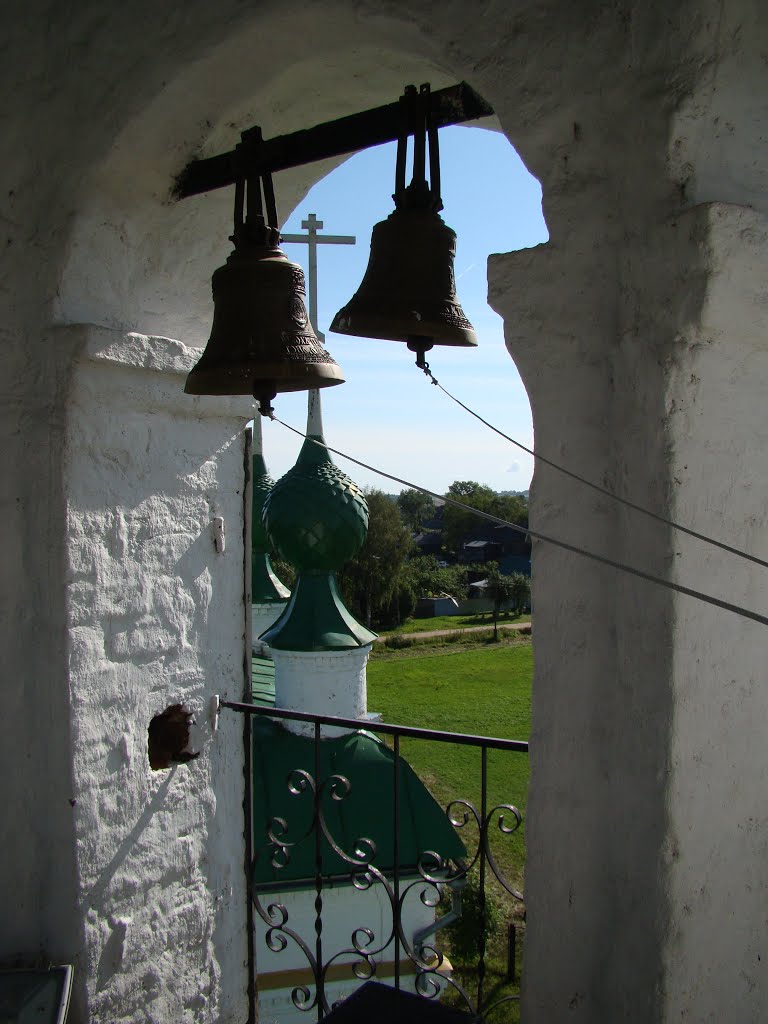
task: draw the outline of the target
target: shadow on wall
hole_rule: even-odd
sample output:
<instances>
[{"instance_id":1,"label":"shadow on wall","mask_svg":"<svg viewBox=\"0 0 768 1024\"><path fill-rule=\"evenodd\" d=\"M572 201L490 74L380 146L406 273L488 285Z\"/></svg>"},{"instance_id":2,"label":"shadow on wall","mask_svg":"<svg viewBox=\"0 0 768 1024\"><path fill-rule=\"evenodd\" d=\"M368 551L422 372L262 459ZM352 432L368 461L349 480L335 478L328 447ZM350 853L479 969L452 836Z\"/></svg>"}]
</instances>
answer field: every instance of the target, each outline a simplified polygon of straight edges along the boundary
<instances>
[{"instance_id":1,"label":"shadow on wall","mask_svg":"<svg viewBox=\"0 0 768 1024\"><path fill-rule=\"evenodd\" d=\"M117 872L126 862L139 838L154 816L162 807L175 774L174 769L163 781L131 830L120 843L115 854L87 895L84 903L87 908L96 910L101 917L108 913L108 890L111 882Z\"/></svg>"}]
</instances>

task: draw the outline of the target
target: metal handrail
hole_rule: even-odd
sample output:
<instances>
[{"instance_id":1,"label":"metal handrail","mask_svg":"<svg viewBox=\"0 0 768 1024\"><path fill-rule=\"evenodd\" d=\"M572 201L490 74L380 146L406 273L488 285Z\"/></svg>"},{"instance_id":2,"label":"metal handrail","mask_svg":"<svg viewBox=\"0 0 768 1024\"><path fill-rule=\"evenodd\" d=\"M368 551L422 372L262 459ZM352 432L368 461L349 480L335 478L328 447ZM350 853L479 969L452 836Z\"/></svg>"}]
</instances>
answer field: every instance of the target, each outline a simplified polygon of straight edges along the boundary
<instances>
[{"instance_id":1,"label":"metal handrail","mask_svg":"<svg viewBox=\"0 0 768 1024\"><path fill-rule=\"evenodd\" d=\"M289 829L290 816L274 807L267 818L245 815L249 902L254 912L249 929L256 922L268 949L277 954L290 946L301 952L308 978L290 982L293 1005L322 1022L335 1004L329 986L343 973L359 983L386 974L385 954L392 966L395 989L406 985L427 999L440 998L442 991L449 991L480 1022L519 997L515 994L499 995L486 989L486 875L492 876L509 895L522 904L524 895L507 881L491 847L491 833L511 835L522 825L522 813L511 803L492 804L488 782L488 750L528 753L529 742L297 711L215 698L216 713L223 708L245 715L247 747L251 750L251 718L286 720L311 725L307 739L313 740L312 767L295 765L284 779L288 792L298 799L310 800L309 817L303 816L298 834ZM421 849L414 861L412 849L404 863L400 821L402 793L400 743L402 738L477 747L480 752L480 795L476 804L465 798L452 799L444 810L449 822L466 839L474 837L472 851L439 853L440 846ZM383 864L377 850L378 832L356 836L351 850L337 837L327 809L345 801L355 786L355 777L321 764L322 726L348 732L392 736L392 848ZM474 981L462 983L438 946L428 938L462 914L455 891L465 886L472 871L477 871L480 921L477 927L477 957ZM375 890L390 913L378 922L353 924L345 948L328 950L324 925L325 890L347 884L351 890ZM449 915L410 931L403 916L406 902L417 899L426 907L437 908L448 891L453 895ZM292 910L282 896L301 890L313 901L314 935L297 932ZM300 878L279 877L300 847L313 853ZM250 769L246 771L245 803L250 811L258 795ZM258 881L253 872L266 855L274 877ZM258 959L249 951L252 975Z\"/></svg>"},{"instance_id":2,"label":"metal handrail","mask_svg":"<svg viewBox=\"0 0 768 1024\"><path fill-rule=\"evenodd\" d=\"M427 729L344 717L301 712L268 706L221 700L220 707L244 713L267 717L272 717L315 724L326 725L410 738L441 742L449 742L458 744L521 752L529 752L529 741L507 739L469 734Z\"/></svg>"}]
</instances>

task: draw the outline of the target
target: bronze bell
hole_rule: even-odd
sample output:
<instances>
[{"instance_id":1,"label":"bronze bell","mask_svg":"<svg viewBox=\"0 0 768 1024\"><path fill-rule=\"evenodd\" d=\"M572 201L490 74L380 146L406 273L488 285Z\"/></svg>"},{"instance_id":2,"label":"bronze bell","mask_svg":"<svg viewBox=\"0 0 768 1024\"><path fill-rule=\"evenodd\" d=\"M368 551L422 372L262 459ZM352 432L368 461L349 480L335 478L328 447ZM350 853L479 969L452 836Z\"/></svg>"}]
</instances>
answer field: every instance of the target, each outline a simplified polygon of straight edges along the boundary
<instances>
[{"instance_id":1,"label":"bronze bell","mask_svg":"<svg viewBox=\"0 0 768 1024\"><path fill-rule=\"evenodd\" d=\"M184 392L201 395L253 395L260 401L263 414L271 411L270 400L278 393L315 389L343 383L344 378L338 365L317 339L306 310L304 274L300 266L289 261L279 246L279 232L274 228L266 227L260 215L236 226L233 237L235 247L226 264L215 271L212 280L214 315L211 335L202 356L187 378Z\"/></svg>"},{"instance_id":2,"label":"bronze bell","mask_svg":"<svg viewBox=\"0 0 768 1024\"><path fill-rule=\"evenodd\" d=\"M369 261L363 280L352 298L334 317L330 330L340 334L403 341L418 354L417 364L424 367L423 354L435 345L470 347L478 346L476 335L457 298L454 271L456 234L439 215L441 208L437 130L428 126L429 87L424 85L418 98L412 86L408 88L403 99L408 119L399 140L394 200L397 209L373 228ZM405 160L408 131L414 132L414 171L412 183L405 189ZM425 134L429 132L431 186L425 180Z\"/></svg>"},{"instance_id":3,"label":"bronze bell","mask_svg":"<svg viewBox=\"0 0 768 1024\"><path fill-rule=\"evenodd\" d=\"M456 234L437 213L427 210L397 210L373 228L369 262L362 282L352 299L335 315L330 330L347 335L404 341L410 344L415 339L425 339L424 351L435 345L471 347L477 345L476 335L456 296L454 269Z\"/></svg>"}]
</instances>

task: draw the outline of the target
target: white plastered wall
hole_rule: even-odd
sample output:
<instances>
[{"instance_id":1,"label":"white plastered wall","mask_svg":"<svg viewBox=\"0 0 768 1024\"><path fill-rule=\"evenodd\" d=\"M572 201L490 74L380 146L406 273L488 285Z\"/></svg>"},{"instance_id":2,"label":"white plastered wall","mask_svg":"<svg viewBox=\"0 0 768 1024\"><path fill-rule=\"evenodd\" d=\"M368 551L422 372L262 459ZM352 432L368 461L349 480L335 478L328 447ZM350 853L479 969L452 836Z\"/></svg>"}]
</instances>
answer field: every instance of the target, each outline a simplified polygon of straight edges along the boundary
<instances>
[{"instance_id":1,"label":"white plastered wall","mask_svg":"<svg viewBox=\"0 0 768 1024\"><path fill-rule=\"evenodd\" d=\"M72 798L78 878L76 901L84 939L75 967L91 1021L186 1019L212 1021L240 1021L245 998L246 902L243 863L243 733L238 716L221 716L215 732L209 712L214 693L238 701L244 693L246 652L243 555L244 425L250 411L248 400L187 398L182 383L197 354L179 342L94 328L65 328L80 338L64 442L67 522L67 624L73 755ZM149 769L147 728L153 716L180 702L196 716L191 743L199 758L158 772ZM225 550L214 544L213 519L224 520Z\"/></svg>"},{"instance_id":2,"label":"white plastered wall","mask_svg":"<svg viewBox=\"0 0 768 1024\"><path fill-rule=\"evenodd\" d=\"M345 107L337 85L343 73L318 56L306 56L305 83L319 66L333 85L326 94L315 92L311 115L303 108L304 87L267 65L259 76L253 53L295 40L296 20L281 10L272 17L272 40L252 17L244 33L232 33L217 53L192 63L122 134L105 159L89 170L80 208L67 228L65 264L53 304L53 318L68 325L84 319L100 326L62 328L51 337L60 356L67 457L61 469L66 520L67 606L63 634L68 683L60 757L68 773L62 865L71 860L72 881L61 887L61 926L43 910L40 930L52 936L58 958L76 962L73 1020L112 1024L116 1020L241 1022L249 1013L244 841L242 719L225 712L214 737L206 723L211 695L240 699L250 676L244 637L243 508L245 422L252 414L252 401L184 396L183 382L211 328L210 274L232 248L230 190L183 204L169 203L171 180L205 135L209 153L220 150L256 119L252 97L259 92L258 117L272 133L331 116ZM148 766L145 732L153 715L180 701L196 714L202 756L189 764L153 774ZM357 97L364 105L390 75L397 84L414 76L394 52L372 73L371 53L359 40L355 60L368 71ZM278 197L285 212L328 164L285 176ZM334 50L340 36L331 23L307 40L309 49ZM222 556L214 548L211 519L224 518L227 548ZM245 59L254 72L246 81L237 69ZM193 109L189 94L206 97ZM217 127L204 120L206 104Z\"/></svg>"},{"instance_id":3,"label":"white plastered wall","mask_svg":"<svg viewBox=\"0 0 768 1024\"><path fill-rule=\"evenodd\" d=\"M669 792L670 829L668 837L669 895L673 910L668 944L665 949L669 1021L757 1021L765 1018L768 987L768 878L768 814L765 798L768 783L766 627L717 609L678 601L675 619L675 703L672 723ZM675 440L671 453L676 515L686 523L768 561L768 517L765 482L768 478L768 418L765 414L768 373L768 258L768 217L754 208L715 202L696 206L679 223L707 269L707 283L699 318L681 335L669 376L668 414ZM675 579L764 614L768 613L767 570L682 536L675 545Z\"/></svg>"},{"instance_id":4,"label":"white plastered wall","mask_svg":"<svg viewBox=\"0 0 768 1024\"><path fill-rule=\"evenodd\" d=\"M365 718L367 711L366 667L371 649L370 644L362 647L348 650L305 652L272 649L272 657L275 664L275 705L282 709L351 718ZM313 726L286 721L286 727L299 733L313 734ZM338 735L339 730L328 728L323 732L328 736Z\"/></svg>"}]
</instances>

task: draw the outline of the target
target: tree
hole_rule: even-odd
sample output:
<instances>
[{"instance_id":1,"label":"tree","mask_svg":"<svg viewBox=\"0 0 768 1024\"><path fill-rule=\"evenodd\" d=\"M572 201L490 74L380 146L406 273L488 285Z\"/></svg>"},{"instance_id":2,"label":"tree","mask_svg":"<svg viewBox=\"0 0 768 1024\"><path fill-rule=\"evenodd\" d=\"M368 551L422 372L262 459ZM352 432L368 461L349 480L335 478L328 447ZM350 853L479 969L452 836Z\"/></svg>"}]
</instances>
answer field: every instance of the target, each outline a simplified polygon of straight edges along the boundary
<instances>
[{"instance_id":1,"label":"tree","mask_svg":"<svg viewBox=\"0 0 768 1024\"><path fill-rule=\"evenodd\" d=\"M476 527L480 520L469 511L446 502L444 518L443 543L449 551L459 552L466 536ZM493 513L493 503L498 496L491 488L474 481L454 481L444 496L457 500L470 507Z\"/></svg>"},{"instance_id":2,"label":"tree","mask_svg":"<svg viewBox=\"0 0 768 1024\"><path fill-rule=\"evenodd\" d=\"M434 556L429 555L413 559L407 563L404 572L415 592L420 597L436 596L445 593L460 600L466 596L467 578L468 567L463 565L441 566Z\"/></svg>"},{"instance_id":3,"label":"tree","mask_svg":"<svg viewBox=\"0 0 768 1024\"><path fill-rule=\"evenodd\" d=\"M407 489L400 492L397 498L397 504L404 523L414 532L418 532L424 522L434 515L434 503L431 497L416 489Z\"/></svg>"},{"instance_id":4,"label":"tree","mask_svg":"<svg viewBox=\"0 0 768 1024\"><path fill-rule=\"evenodd\" d=\"M488 562L487 567L487 581L486 594L493 602L493 615L494 641L498 641L498 619L502 604L507 598L509 591L507 584L507 578L502 575L497 562Z\"/></svg>"},{"instance_id":5,"label":"tree","mask_svg":"<svg viewBox=\"0 0 768 1024\"><path fill-rule=\"evenodd\" d=\"M355 558L350 561L338 576L343 595L353 613L368 626L379 625L391 604L397 614L401 602L392 600L399 594L400 578L404 562L413 545L410 531L403 525L397 505L381 490L370 490L365 492L369 511L369 527L365 542Z\"/></svg>"},{"instance_id":6,"label":"tree","mask_svg":"<svg viewBox=\"0 0 768 1024\"><path fill-rule=\"evenodd\" d=\"M529 577L521 573L512 573L509 578L512 582L512 586L509 600L513 617L517 617L530 608L531 594L531 582Z\"/></svg>"},{"instance_id":7,"label":"tree","mask_svg":"<svg viewBox=\"0 0 768 1024\"><path fill-rule=\"evenodd\" d=\"M503 605L508 605L513 617L520 615L527 605L530 599L530 583L529 578L519 573L507 575L502 574L497 562L490 562L486 564L488 570L487 579L488 583L486 591L487 595L493 602L494 641L498 639L498 617Z\"/></svg>"},{"instance_id":8,"label":"tree","mask_svg":"<svg viewBox=\"0 0 768 1024\"><path fill-rule=\"evenodd\" d=\"M528 503L526 499L523 495L504 495L498 494L493 503L493 513L504 519L517 525L528 527Z\"/></svg>"},{"instance_id":9,"label":"tree","mask_svg":"<svg viewBox=\"0 0 768 1024\"><path fill-rule=\"evenodd\" d=\"M465 884L460 888L461 898L461 915L447 929L451 945L450 952L459 962L470 967L475 966L481 946L493 938L503 925L504 921L503 907L498 897L489 885L481 895L480 886L479 871L476 869L466 876Z\"/></svg>"},{"instance_id":10,"label":"tree","mask_svg":"<svg viewBox=\"0 0 768 1024\"><path fill-rule=\"evenodd\" d=\"M465 480L457 480L450 485L447 494L461 500L473 495L476 491L482 487L477 481ZM485 488L487 491L491 488Z\"/></svg>"},{"instance_id":11,"label":"tree","mask_svg":"<svg viewBox=\"0 0 768 1024\"><path fill-rule=\"evenodd\" d=\"M475 481L455 481L450 486L445 496L514 524L527 527L528 523L528 505L524 495L501 495L486 485L482 485ZM446 503L444 517L444 544L447 549L458 553L467 536L482 530L483 520L469 511ZM485 520L485 526L492 526L489 522Z\"/></svg>"}]
</instances>

